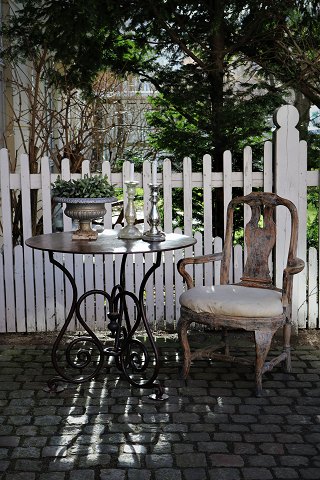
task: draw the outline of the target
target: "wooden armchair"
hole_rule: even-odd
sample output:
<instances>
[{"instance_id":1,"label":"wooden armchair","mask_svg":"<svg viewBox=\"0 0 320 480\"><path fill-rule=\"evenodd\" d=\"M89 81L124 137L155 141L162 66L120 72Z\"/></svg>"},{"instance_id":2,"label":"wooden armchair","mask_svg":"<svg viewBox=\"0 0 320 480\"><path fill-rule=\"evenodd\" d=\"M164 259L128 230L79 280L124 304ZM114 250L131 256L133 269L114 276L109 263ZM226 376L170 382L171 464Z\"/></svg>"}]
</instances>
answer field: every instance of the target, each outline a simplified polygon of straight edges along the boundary
<instances>
[{"instance_id":1,"label":"wooden armchair","mask_svg":"<svg viewBox=\"0 0 320 480\"><path fill-rule=\"evenodd\" d=\"M228 205L226 234L223 252L180 260L178 264L178 270L187 283L188 290L180 296L181 314L178 324L178 331L184 354L183 377L187 378L192 361L201 358L209 358L242 363L248 363L247 359L230 355L229 348L225 343L224 353L217 353L217 348L211 347L202 348L191 352L188 337L188 329L193 322L205 325L213 329L233 330L238 329L254 332L256 354L255 359L255 371L256 393L259 397L262 392L262 375L282 361L287 371L291 371L290 346L291 325L292 275L304 270L304 262L296 257L298 226L297 210L293 203L272 193L252 193L246 196L233 199ZM281 290L273 285L268 265L268 260L276 241L276 226L273 219L275 208L280 205L287 207L291 215L291 234L286 267L283 272L283 283ZM229 284L229 274L233 236L233 223L234 209L240 204L248 204L251 208L251 218L245 228L245 240L247 257L241 281L236 284ZM202 264L221 260L220 285L194 287L191 277L186 270L186 265ZM283 350L281 354L269 361L266 361L273 336L280 327L283 327Z\"/></svg>"}]
</instances>

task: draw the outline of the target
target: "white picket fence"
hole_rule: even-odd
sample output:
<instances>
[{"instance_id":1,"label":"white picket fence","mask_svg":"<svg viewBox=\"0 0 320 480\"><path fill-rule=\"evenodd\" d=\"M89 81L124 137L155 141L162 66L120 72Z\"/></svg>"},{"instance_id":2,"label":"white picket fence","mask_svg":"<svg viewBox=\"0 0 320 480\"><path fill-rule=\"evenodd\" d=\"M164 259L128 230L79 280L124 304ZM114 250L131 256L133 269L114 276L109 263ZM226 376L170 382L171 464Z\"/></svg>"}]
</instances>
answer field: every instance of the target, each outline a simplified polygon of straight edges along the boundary
<instances>
[{"instance_id":1,"label":"white picket fence","mask_svg":"<svg viewBox=\"0 0 320 480\"><path fill-rule=\"evenodd\" d=\"M176 269L177 262L184 255L200 255L222 250L222 238L212 238L212 188L224 187L224 211L233 196L233 188L240 187L245 195L256 188L274 192L293 201L298 208L300 224L298 256L306 261L306 269L295 277L293 315L296 328L319 328L319 249L311 248L307 253L306 244L306 195L308 186L319 186L319 171L306 171L307 145L301 142L296 127L298 120L296 108L284 105L276 114L277 129L274 136L274 141L265 143L263 172L252 171L252 151L250 147L244 148L242 172L233 172L231 152L225 151L223 172L212 172L211 156L206 155L203 160L203 172L193 172L190 158L184 158L182 174L172 171L170 160L164 160L163 172L158 174L158 180L163 186L164 218L163 230L168 233L173 231L172 204L172 190L182 186L184 194L184 233L192 236L192 191L194 187L202 188L204 196L203 233L196 232L197 244L182 251L164 253L162 265L148 283L146 293L146 304L148 319L155 329L172 328L179 316L179 296L185 288ZM58 329L63 323L70 304L70 286L61 271L51 266L47 253L32 250L24 245L13 246L10 190L20 190L22 197L23 232L24 240L31 236L31 220L30 191L37 188L41 202L44 233L50 233L52 229L51 184L58 175L50 173L49 158L41 159L41 174L30 174L27 155L21 155L21 173L10 173L7 150L0 151L0 173L1 215L3 227L3 242L0 258L0 332L19 332L52 331ZM118 280L121 259L117 256L56 254L56 258L75 274L79 294L93 288L110 290ZM128 256L126 271L127 289L136 291L146 270L152 265L152 255L146 255L145 259L140 255ZM83 306L87 324L95 330L104 330L109 322L103 299L91 296ZM278 229L277 252L277 263L273 266L277 285L282 283L283 248L288 238L287 216L282 210L278 217L282 228ZM144 219L148 214L151 174L151 165L147 160L143 165L143 173L135 176L144 193ZM199 264L194 273L196 284L219 282L219 265L202 268ZM114 185L121 187L129 177L129 164L125 162L122 174L111 172L109 163L105 162L102 168ZM243 266L243 252L238 244L234 248L233 281L240 278ZM70 174L69 161L65 158L62 163L61 178L78 178L80 174ZM104 218L104 227L112 228L112 206L107 204L107 212ZM72 230L71 220L63 216L63 230ZM90 164L87 160L83 164L82 175L90 172ZM134 316L134 306L129 304L129 313ZM74 321L70 329L75 330L78 326ZM243 219L248 220L246 210Z\"/></svg>"}]
</instances>

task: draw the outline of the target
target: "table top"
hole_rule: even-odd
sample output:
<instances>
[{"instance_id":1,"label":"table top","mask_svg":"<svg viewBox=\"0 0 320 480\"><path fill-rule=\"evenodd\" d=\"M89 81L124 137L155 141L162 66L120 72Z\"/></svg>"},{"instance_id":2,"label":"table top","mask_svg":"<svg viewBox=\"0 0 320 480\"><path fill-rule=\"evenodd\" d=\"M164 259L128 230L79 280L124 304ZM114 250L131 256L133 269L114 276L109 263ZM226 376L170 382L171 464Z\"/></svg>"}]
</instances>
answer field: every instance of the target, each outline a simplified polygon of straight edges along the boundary
<instances>
[{"instance_id":1,"label":"table top","mask_svg":"<svg viewBox=\"0 0 320 480\"><path fill-rule=\"evenodd\" d=\"M117 238L117 231L109 229L107 229L98 234L98 238L94 241L84 240L72 240L72 236L73 232L62 232L46 234L31 237L25 241L26 245L32 248L45 251L85 254L129 254L155 252L159 252L179 249L196 244L196 239L190 236L172 233L166 234L166 241L158 242L148 242L141 239L135 239L131 240L121 239Z\"/></svg>"}]
</instances>

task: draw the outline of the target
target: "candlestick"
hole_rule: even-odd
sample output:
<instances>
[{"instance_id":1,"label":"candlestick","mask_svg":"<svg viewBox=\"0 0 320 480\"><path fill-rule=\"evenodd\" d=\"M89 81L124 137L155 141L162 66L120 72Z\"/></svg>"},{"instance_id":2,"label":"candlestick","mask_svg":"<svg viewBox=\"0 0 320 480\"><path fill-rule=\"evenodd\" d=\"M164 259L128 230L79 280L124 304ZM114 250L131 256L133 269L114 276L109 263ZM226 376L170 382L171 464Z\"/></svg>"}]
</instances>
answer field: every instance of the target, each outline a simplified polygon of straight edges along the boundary
<instances>
[{"instance_id":1,"label":"candlestick","mask_svg":"<svg viewBox=\"0 0 320 480\"><path fill-rule=\"evenodd\" d=\"M154 160L152 164L152 183L153 185L157 185L157 160Z\"/></svg>"},{"instance_id":2,"label":"candlestick","mask_svg":"<svg viewBox=\"0 0 320 480\"><path fill-rule=\"evenodd\" d=\"M132 181L126 181L125 184L127 187L128 202L125 211L125 217L127 224L119 231L118 238L125 239L137 239L142 237L142 234L138 228L134 225L136 218L136 211L134 202L136 186L138 185L138 182Z\"/></svg>"},{"instance_id":3,"label":"candlestick","mask_svg":"<svg viewBox=\"0 0 320 480\"><path fill-rule=\"evenodd\" d=\"M151 191L150 202L151 200L151 207L150 212L147 219L150 229L143 233L142 239L149 242L156 241L164 241L166 237L164 232L159 229L160 220L157 207L159 186L155 184L149 184Z\"/></svg>"},{"instance_id":4,"label":"candlestick","mask_svg":"<svg viewBox=\"0 0 320 480\"><path fill-rule=\"evenodd\" d=\"M132 161L130 164L130 182L134 182L134 164Z\"/></svg>"}]
</instances>

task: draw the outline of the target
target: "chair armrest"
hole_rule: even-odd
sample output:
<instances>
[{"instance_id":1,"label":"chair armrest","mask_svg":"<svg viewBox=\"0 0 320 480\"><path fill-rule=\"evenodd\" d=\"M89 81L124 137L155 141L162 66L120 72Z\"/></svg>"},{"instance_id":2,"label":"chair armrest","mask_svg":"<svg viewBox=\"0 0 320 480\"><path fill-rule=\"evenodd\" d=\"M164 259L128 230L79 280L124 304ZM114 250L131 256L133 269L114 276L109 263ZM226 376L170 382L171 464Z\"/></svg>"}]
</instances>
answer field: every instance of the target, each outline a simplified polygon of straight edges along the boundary
<instances>
[{"instance_id":1,"label":"chair armrest","mask_svg":"<svg viewBox=\"0 0 320 480\"><path fill-rule=\"evenodd\" d=\"M291 260L290 260L287 266L284 270L285 273L291 275L297 274L303 270L305 266L305 262L297 257Z\"/></svg>"},{"instance_id":2,"label":"chair armrest","mask_svg":"<svg viewBox=\"0 0 320 480\"><path fill-rule=\"evenodd\" d=\"M282 302L285 307L291 306L292 288L292 276L300 272L304 269L305 265L304 261L296 257L290 260L287 265L283 272L283 287Z\"/></svg>"},{"instance_id":3,"label":"chair armrest","mask_svg":"<svg viewBox=\"0 0 320 480\"><path fill-rule=\"evenodd\" d=\"M178 271L182 276L185 281L186 281L188 289L193 287L193 281L191 277L185 269L186 265L191 264L193 265L198 264L203 264L211 262L218 261L222 260L222 252L218 252L220 253L217 253L206 255L191 257L189 257L179 260L177 266Z\"/></svg>"}]
</instances>

